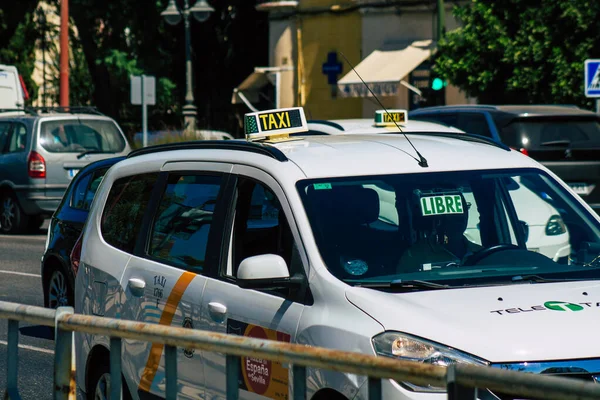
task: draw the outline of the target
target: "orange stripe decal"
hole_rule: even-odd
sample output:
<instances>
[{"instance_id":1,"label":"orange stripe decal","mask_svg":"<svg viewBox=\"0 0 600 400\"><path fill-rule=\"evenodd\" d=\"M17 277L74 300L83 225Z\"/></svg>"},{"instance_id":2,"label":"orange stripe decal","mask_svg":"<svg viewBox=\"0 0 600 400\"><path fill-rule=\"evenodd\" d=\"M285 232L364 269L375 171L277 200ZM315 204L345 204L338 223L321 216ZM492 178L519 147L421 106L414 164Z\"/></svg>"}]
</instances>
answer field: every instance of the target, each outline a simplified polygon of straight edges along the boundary
<instances>
[{"instance_id":1,"label":"orange stripe decal","mask_svg":"<svg viewBox=\"0 0 600 400\"><path fill-rule=\"evenodd\" d=\"M167 300L159 322L160 325L171 325L175 312L184 293L196 274L189 272L184 272L177 281L172 290ZM150 352L145 368L140 381L139 389L149 392L153 381L157 371L164 348L164 344L160 343L153 343Z\"/></svg>"}]
</instances>

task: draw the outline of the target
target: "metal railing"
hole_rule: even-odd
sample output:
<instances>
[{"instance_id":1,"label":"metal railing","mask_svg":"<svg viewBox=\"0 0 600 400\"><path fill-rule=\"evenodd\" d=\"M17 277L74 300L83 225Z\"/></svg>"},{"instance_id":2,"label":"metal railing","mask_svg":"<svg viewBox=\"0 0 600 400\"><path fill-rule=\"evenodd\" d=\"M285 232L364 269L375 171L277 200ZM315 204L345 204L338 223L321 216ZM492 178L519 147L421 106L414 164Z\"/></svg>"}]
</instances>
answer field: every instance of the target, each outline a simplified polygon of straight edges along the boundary
<instances>
[{"instance_id":1,"label":"metal railing","mask_svg":"<svg viewBox=\"0 0 600 400\"><path fill-rule=\"evenodd\" d=\"M110 337L111 398L118 399L121 393L121 339L130 339L165 344L166 399L175 399L177 394L177 348L195 349L226 354L226 389L227 399L239 399L238 379L241 367L241 357L252 357L291 364L292 374L291 399L306 399L306 368L315 368L368 376L368 399L375 400L382 399L382 378L447 388L447 398L452 400L477 399L477 387L512 396L561 400L576 399L600 399L600 385L580 380L537 375L473 365L457 364L445 367L295 344L215 333L205 331L100 317L74 314L72 308L66 307L55 310L0 301L0 319L8 319L7 384L5 399L19 399L17 383L18 337L19 322L55 327L54 399L74 399L76 394L74 356L72 347L74 331Z\"/></svg>"}]
</instances>

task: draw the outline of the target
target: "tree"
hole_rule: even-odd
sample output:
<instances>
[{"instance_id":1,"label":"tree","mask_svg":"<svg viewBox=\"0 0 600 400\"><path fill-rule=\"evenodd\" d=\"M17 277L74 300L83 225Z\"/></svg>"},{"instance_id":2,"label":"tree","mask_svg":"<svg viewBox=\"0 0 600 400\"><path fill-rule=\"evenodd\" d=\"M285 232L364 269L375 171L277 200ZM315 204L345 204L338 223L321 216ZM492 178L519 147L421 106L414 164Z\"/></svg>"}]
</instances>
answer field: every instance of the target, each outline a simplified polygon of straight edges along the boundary
<instances>
[{"instance_id":1,"label":"tree","mask_svg":"<svg viewBox=\"0 0 600 400\"><path fill-rule=\"evenodd\" d=\"M470 3L456 7L453 12L462 26L446 34L439 44L435 62L434 71L483 103L497 104L504 103L549 103L572 104L589 107L591 103L584 97L583 78L583 66L585 59L600 56L600 2L589 0L556 1L548 0L474 0Z\"/></svg>"},{"instance_id":2,"label":"tree","mask_svg":"<svg viewBox=\"0 0 600 400\"><path fill-rule=\"evenodd\" d=\"M185 48L183 23L172 27L166 24L160 14L167 6L168 0L70 0L71 14L77 26L84 54L94 85L93 102L102 111L117 118L127 130L132 131L139 128L140 108L129 106L129 75L143 73L157 76L158 105L150 108L150 129L162 129L181 125L181 109L185 94ZM216 10L205 23L192 22L192 39L195 91L195 98L198 109L198 127L234 131L237 124L230 104L233 87L241 82L254 66L266 64L268 57L267 49L268 27L266 14L257 12L254 8L257 0L211 0L211 4Z\"/></svg>"},{"instance_id":3,"label":"tree","mask_svg":"<svg viewBox=\"0 0 600 400\"><path fill-rule=\"evenodd\" d=\"M32 79L32 75L35 64L35 45L40 36L34 20L33 14L39 0L24 0L16 2L9 7L3 7L0 11L0 63L16 66L23 78L31 99L35 99L37 92L37 86Z\"/></svg>"}]
</instances>

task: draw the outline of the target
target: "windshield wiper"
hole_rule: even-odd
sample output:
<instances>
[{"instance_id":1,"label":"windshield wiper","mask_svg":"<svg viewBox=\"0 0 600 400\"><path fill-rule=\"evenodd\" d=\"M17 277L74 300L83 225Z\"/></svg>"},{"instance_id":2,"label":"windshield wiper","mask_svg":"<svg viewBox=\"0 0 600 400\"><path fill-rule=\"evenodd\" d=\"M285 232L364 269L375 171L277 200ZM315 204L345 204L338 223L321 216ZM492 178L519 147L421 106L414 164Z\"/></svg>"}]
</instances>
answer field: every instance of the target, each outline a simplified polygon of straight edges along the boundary
<instances>
[{"instance_id":1,"label":"windshield wiper","mask_svg":"<svg viewBox=\"0 0 600 400\"><path fill-rule=\"evenodd\" d=\"M92 154L117 154L114 152L109 151L93 150L87 150L77 155L77 159L80 159L87 155Z\"/></svg>"},{"instance_id":2,"label":"windshield wiper","mask_svg":"<svg viewBox=\"0 0 600 400\"><path fill-rule=\"evenodd\" d=\"M401 279L388 282L359 282L354 286L360 287L378 289L425 289L430 290L447 289L452 287L448 285L439 284L427 281L419 280L399 280Z\"/></svg>"},{"instance_id":3,"label":"windshield wiper","mask_svg":"<svg viewBox=\"0 0 600 400\"><path fill-rule=\"evenodd\" d=\"M567 140L557 140L553 141L549 141L540 143L541 146L569 146L571 143L571 141Z\"/></svg>"},{"instance_id":4,"label":"windshield wiper","mask_svg":"<svg viewBox=\"0 0 600 400\"><path fill-rule=\"evenodd\" d=\"M522 275L517 275L510 278L513 283L523 282L538 283L546 283L565 282L569 282L585 280L586 279L550 279L537 275L528 275L520 276Z\"/></svg>"}]
</instances>

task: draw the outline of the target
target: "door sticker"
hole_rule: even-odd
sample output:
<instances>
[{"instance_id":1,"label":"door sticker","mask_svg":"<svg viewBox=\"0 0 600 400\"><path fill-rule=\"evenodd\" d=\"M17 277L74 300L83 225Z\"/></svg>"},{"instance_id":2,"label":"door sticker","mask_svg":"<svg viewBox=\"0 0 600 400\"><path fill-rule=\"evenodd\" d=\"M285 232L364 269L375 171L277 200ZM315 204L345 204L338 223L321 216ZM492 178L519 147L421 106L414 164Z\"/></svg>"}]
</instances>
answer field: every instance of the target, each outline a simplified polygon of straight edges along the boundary
<instances>
[{"instance_id":1,"label":"door sticker","mask_svg":"<svg viewBox=\"0 0 600 400\"><path fill-rule=\"evenodd\" d=\"M288 399L288 394L289 372L281 363L263 359L259 359L251 357L241 357L241 377L239 380L239 388L243 390L259 394L274 399ZM231 334L262 339L290 342L291 336L285 333L231 319L227 320L227 333Z\"/></svg>"}]
</instances>

